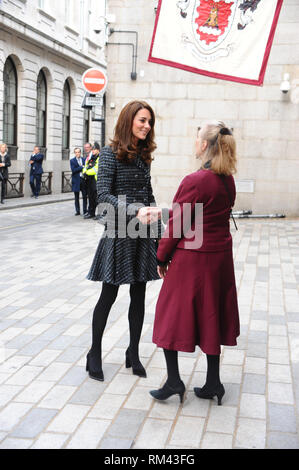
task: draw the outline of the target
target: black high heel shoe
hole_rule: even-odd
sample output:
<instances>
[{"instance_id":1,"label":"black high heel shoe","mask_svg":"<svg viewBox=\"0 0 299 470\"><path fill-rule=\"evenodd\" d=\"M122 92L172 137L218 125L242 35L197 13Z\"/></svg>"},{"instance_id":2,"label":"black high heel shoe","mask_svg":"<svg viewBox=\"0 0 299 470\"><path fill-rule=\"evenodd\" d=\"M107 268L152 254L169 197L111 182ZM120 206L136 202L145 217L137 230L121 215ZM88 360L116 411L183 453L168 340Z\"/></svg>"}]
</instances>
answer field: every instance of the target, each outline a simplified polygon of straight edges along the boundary
<instances>
[{"instance_id":1,"label":"black high heel shoe","mask_svg":"<svg viewBox=\"0 0 299 470\"><path fill-rule=\"evenodd\" d=\"M126 368L128 368L132 367L133 374L142 377L147 377L146 371L145 370L139 359L133 360L135 359L132 359L129 348L126 350L125 357L126 361L125 362Z\"/></svg>"},{"instance_id":2,"label":"black high heel shoe","mask_svg":"<svg viewBox=\"0 0 299 470\"><path fill-rule=\"evenodd\" d=\"M201 388L194 387L194 391L195 395L200 398L207 399L213 399L214 396L217 396L218 402L218 406L221 405L221 401L223 396L224 396L225 392L224 385L220 384L213 390L212 390L205 386Z\"/></svg>"},{"instance_id":3,"label":"black high heel shoe","mask_svg":"<svg viewBox=\"0 0 299 470\"><path fill-rule=\"evenodd\" d=\"M173 387L169 386L166 382L162 388L157 390L153 390L149 392L153 397L154 398L158 400L165 400L169 398L171 396L177 394L180 396L180 403L182 403L184 398L185 390L185 386L183 382L180 383L177 387Z\"/></svg>"},{"instance_id":4,"label":"black high heel shoe","mask_svg":"<svg viewBox=\"0 0 299 470\"><path fill-rule=\"evenodd\" d=\"M86 371L90 372L89 373L89 377L96 380L100 381L104 381L104 375L102 370L102 366L97 364L96 363L96 359L93 358L89 352L87 355L86 360L87 358L86 367Z\"/></svg>"}]
</instances>

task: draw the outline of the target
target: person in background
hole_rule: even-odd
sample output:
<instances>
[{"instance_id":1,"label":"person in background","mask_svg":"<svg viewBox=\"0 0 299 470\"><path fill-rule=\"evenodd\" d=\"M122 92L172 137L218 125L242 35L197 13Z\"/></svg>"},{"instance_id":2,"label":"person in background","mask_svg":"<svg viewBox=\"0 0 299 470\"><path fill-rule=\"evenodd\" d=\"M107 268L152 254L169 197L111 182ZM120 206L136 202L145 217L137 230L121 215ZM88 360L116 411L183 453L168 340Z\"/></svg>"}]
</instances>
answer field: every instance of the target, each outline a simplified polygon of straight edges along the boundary
<instances>
[{"instance_id":1,"label":"person in background","mask_svg":"<svg viewBox=\"0 0 299 470\"><path fill-rule=\"evenodd\" d=\"M1 194L1 204L4 204L4 200L6 191L6 187L8 178L8 167L12 166L11 165L11 162L7 146L4 142L0 146L0 172Z\"/></svg>"},{"instance_id":2,"label":"person in background","mask_svg":"<svg viewBox=\"0 0 299 470\"><path fill-rule=\"evenodd\" d=\"M86 142L88 143L85 143L83 148L84 152L85 163L87 162L92 155L92 144L90 142ZM89 213L89 201L88 199L88 204L87 213L84 215L88 215ZM88 193L87 196L88 198Z\"/></svg>"},{"instance_id":3,"label":"person in background","mask_svg":"<svg viewBox=\"0 0 299 470\"><path fill-rule=\"evenodd\" d=\"M158 269L159 275L164 281L157 300L153 334L153 342L164 350L168 376L167 381L161 389L150 391L151 395L158 400L164 400L175 394L179 395L182 402L186 387L180 377L178 362L178 351L193 352L198 345L207 356L207 371L206 382L202 388L195 387L194 392L197 397L207 399L217 396L219 406L225 392L219 373L221 345L235 346L240 331L238 306L233 262L232 243L229 220L236 193L233 175L236 170L236 143L229 128L221 121L207 123L199 130L196 142L196 156L201 159L201 168L183 179L173 200L174 204L165 233L160 241L157 253ZM192 215L181 236L175 229L179 225L187 203ZM196 246L187 235L202 228L202 238ZM202 204L202 222L196 223L196 203Z\"/></svg>"},{"instance_id":4,"label":"person in background","mask_svg":"<svg viewBox=\"0 0 299 470\"><path fill-rule=\"evenodd\" d=\"M87 142L89 143L84 144L84 153L85 159L87 159L91 157L92 155L92 147L91 143Z\"/></svg>"},{"instance_id":5,"label":"person in background","mask_svg":"<svg viewBox=\"0 0 299 470\"><path fill-rule=\"evenodd\" d=\"M100 150L100 146L98 142L95 142L92 148L92 155L86 158L85 165L83 169L83 174L85 179L87 191L89 202L89 212L84 217L84 219L88 219L93 218L95 221L97 218L95 213L97 205L97 191L96 187L98 170L99 156Z\"/></svg>"},{"instance_id":6,"label":"person in background","mask_svg":"<svg viewBox=\"0 0 299 470\"><path fill-rule=\"evenodd\" d=\"M42 164L44 157L44 155L40 153L40 148L39 146L35 146L29 162L30 166L30 184L32 192L32 193L31 197L35 197L37 199L39 195L40 191L41 184L41 180L43 172Z\"/></svg>"},{"instance_id":7,"label":"person in background","mask_svg":"<svg viewBox=\"0 0 299 470\"><path fill-rule=\"evenodd\" d=\"M83 174L83 170L85 163L85 158L81 156L81 149L77 147L74 151L75 156L70 160L70 165L72 173L72 191L74 192L75 200L75 216L80 215L80 199L79 201L80 192L82 193L83 203L83 214L86 215L87 213L87 192L86 183Z\"/></svg>"}]
</instances>

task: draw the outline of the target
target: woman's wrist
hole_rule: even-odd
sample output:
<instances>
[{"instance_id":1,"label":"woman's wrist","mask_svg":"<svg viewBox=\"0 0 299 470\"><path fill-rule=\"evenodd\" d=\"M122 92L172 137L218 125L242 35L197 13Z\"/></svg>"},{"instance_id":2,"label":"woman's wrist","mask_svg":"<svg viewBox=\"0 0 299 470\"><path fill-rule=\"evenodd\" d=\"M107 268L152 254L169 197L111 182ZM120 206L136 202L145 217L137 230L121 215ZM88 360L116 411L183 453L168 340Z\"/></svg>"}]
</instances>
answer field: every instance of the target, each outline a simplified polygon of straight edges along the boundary
<instances>
[{"instance_id":1,"label":"woman's wrist","mask_svg":"<svg viewBox=\"0 0 299 470\"><path fill-rule=\"evenodd\" d=\"M167 265L169 261L161 261L157 256L156 261L157 259L157 265L163 267L167 266Z\"/></svg>"}]
</instances>

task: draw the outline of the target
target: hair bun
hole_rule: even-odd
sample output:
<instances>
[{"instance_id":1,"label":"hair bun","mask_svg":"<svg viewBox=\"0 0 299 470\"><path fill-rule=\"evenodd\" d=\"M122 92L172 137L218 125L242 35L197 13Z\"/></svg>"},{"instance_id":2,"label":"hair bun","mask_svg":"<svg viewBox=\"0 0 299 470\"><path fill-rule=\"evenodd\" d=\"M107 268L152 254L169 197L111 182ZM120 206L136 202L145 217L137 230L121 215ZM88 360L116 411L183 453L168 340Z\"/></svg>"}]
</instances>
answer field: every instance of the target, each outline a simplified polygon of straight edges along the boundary
<instances>
[{"instance_id":1,"label":"hair bun","mask_svg":"<svg viewBox=\"0 0 299 470\"><path fill-rule=\"evenodd\" d=\"M232 132L226 127L224 127L220 129L219 133L222 135L232 135Z\"/></svg>"}]
</instances>

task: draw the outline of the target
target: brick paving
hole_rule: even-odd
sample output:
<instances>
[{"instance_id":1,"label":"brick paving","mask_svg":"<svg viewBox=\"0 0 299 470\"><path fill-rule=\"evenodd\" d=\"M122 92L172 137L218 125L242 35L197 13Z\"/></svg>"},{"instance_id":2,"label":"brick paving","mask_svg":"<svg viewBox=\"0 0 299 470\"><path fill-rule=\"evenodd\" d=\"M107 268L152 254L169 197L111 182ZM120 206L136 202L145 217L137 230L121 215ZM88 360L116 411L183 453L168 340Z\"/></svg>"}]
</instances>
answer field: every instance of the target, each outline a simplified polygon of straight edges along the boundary
<instances>
[{"instance_id":1,"label":"brick paving","mask_svg":"<svg viewBox=\"0 0 299 470\"><path fill-rule=\"evenodd\" d=\"M55 204L17 208L0 212L1 255L0 328L0 449L7 449L212 449L299 449L299 297L298 292L299 270L299 219L238 219L238 233L233 227L235 267L240 311L241 331L237 347L223 347L221 358L221 378L227 391L219 408L214 400L200 400L193 394L193 387L204 384L206 365L205 355L198 349L193 354L179 353L180 370L188 392L182 405L177 395L162 403L154 401L147 392L164 384L166 373L163 352L151 342L155 305L162 281L150 282L147 287L145 320L140 347L142 361L146 368L148 378L139 378L123 365L128 339L128 286L121 286L117 300L112 309L103 342L105 382L90 380L85 370L85 357L90 345L92 312L102 285L85 280L102 229L95 221L74 217L73 201Z\"/></svg>"}]
</instances>

